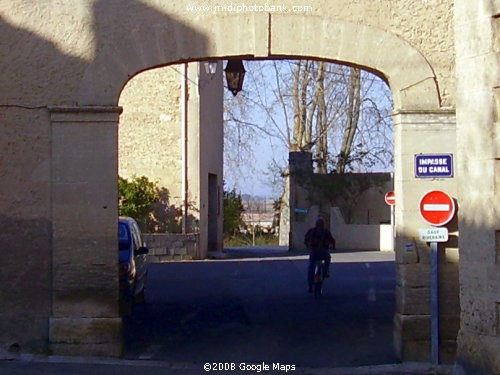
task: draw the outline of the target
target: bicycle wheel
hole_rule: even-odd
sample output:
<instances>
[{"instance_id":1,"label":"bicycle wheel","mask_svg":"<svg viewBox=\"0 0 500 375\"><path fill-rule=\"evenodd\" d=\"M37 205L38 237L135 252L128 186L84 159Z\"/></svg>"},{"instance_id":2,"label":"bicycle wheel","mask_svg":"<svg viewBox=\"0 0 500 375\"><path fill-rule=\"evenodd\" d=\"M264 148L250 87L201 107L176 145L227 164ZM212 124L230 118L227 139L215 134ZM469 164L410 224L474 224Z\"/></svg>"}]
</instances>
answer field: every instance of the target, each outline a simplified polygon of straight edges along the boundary
<instances>
[{"instance_id":1,"label":"bicycle wheel","mask_svg":"<svg viewBox=\"0 0 500 375\"><path fill-rule=\"evenodd\" d=\"M322 281L315 281L314 286L314 295L315 299L319 298L322 294Z\"/></svg>"},{"instance_id":2,"label":"bicycle wheel","mask_svg":"<svg viewBox=\"0 0 500 375\"><path fill-rule=\"evenodd\" d=\"M313 285L314 292L314 296L315 298L319 298L322 294L323 271L323 266L320 262L319 264L317 264L315 268L314 279L314 287Z\"/></svg>"}]
</instances>

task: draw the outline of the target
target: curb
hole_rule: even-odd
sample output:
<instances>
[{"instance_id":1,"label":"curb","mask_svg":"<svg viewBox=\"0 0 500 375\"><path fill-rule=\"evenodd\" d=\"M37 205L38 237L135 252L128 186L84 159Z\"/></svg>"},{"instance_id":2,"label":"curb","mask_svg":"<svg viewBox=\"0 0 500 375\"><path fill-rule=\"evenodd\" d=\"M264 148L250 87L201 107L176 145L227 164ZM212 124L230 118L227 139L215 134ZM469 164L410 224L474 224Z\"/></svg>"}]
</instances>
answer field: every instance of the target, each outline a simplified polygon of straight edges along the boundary
<instances>
[{"instance_id":1,"label":"curb","mask_svg":"<svg viewBox=\"0 0 500 375\"><path fill-rule=\"evenodd\" d=\"M378 365L354 367L331 368L319 369L305 369L303 374L306 375L420 375L424 374L431 375L452 375L452 365L434 365L427 363L403 363L401 364L396 364Z\"/></svg>"},{"instance_id":2,"label":"curb","mask_svg":"<svg viewBox=\"0 0 500 375\"><path fill-rule=\"evenodd\" d=\"M47 356L27 354L13 354L0 349L0 361L12 361L28 363L38 363L96 365L102 365L125 366L130 367L183 369L196 371L202 369L202 365L193 363L173 363L165 361L143 360L129 360L116 358L100 357L52 356ZM375 365L352 367L330 368L299 368L293 373L303 375L452 375L453 365L433 365L428 363L412 362L396 364Z\"/></svg>"}]
</instances>

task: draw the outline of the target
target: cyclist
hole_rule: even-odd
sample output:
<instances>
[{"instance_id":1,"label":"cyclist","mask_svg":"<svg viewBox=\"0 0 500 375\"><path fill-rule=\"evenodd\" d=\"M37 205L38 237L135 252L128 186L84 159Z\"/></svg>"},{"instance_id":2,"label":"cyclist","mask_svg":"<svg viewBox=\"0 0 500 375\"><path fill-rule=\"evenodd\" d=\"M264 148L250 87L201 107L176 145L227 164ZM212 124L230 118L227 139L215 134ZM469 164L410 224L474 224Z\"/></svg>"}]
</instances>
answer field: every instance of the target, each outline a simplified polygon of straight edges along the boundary
<instances>
[{"instance_id":1,"label":"cyclist","mask_svg":"<svg viewBox=\"0 0 500 375\"><path fill-rule=\"evenodd\" d=\"M314 267L317 260L325 260L325 273L324 277L329 277L330 274L329 269L331 258L329 251L335 249L335 240L329 230L325 226L324 219L320 217L317 219L314 227L309 229L306 234L304 239L304 243L306 247L310 252L308 268L308 290L311 294L313 290Z\"/></svg>"}]
</instances>

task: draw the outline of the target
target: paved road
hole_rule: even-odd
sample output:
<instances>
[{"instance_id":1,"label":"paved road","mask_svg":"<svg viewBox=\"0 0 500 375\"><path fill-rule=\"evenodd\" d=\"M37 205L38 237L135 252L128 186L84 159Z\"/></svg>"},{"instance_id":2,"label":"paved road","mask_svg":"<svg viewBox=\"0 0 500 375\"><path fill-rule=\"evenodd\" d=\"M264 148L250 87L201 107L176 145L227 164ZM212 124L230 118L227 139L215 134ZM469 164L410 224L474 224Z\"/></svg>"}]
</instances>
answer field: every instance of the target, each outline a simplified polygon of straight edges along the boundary
<instances>
[{"instance_id":1,"label":"paved road","mask_svg":"<svg viewBox=\"0 0 500 375\"><path fill-rule=\"evenodd\" d=\"M233 371L204 371L203 366L193 365L176 365L163 362L141 361L126 361L79 358L67 358L51 357L47 359L0 360L0 375L95 375L205 375L210 373L252 375L258 374L277 375L285 374L302 375L429 375L452 375L452 368L448 366L434 366L423 363L413 363L341 368L299 368L293 371L264 371L260 372L239 370Z\"/></svg>"},{"instance_id":2,"label":"paved road","mask_svg":"<svg viewBox=\"0 0 500 375\"><path fill-rule=\"evenodd\" d=\"M334 255L332 269L333 276L325 286L325 296L317 302L305 290L305 257L291 258L278 249L271 252L267 249L244 251L239 249L230 253L232 258L252 258L244 260L209 261L152 266L147 304L136 309L134 315L126 319L127 343L127 359L13 355L0 351L0 375L130 375L197 375L213 373L236 374L355 375L390 375L451 374L451 366L435 366L419 363L391 364L395 359L392 352L392 317L394 309L394 267L392 254L376 253L347 253ZM272 365L278 363L297 367L287 372L278 370L251 371L239 369L242 363ZM238 369L226 371L204 371L204 364L213 362L234 364ZM258 259L263 255L275 258Z\"/></svg>"},{"instance_id":3,"label":"paved road","mask_svg":"<svg viewBox=\"0 0 500 375\"><path fill-rule=\"evenodd\" d=\"M134 314L126 320L126 357L130 359L146 359L186 364L223 363L276 363L297 367L339 367L393 363L397 361L393 353L392 334L392 321L395 307L394 297L395 275L393 254L380 252L334 254L331 271L332 276L325 284L323 297L317 301L306 291L305 274L307 262L306 257L289 257L279 251L269 254L273 258L260 258L264 253L254 251L252 259L241 259L161 264L151 265L146 304L135 309ZM233 257L240 258L241 254L231 252Z\"/></svg>"}]
</instances>

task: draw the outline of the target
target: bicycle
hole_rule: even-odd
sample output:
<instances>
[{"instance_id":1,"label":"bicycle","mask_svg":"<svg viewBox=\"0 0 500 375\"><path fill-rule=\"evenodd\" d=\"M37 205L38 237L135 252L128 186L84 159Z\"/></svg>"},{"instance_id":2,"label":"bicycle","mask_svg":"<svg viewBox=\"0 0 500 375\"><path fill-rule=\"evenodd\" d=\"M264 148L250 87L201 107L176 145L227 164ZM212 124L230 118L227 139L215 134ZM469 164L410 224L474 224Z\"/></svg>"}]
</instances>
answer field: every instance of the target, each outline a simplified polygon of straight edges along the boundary
<instances>
[{"instance_id":1,"label":"bicycle","mask_svg":"<svg viewBox=\"0 0 500 375\"><path fill-rule=\"evenodd\" d=\"M326 271L325 260L317 260L314 266L313 287L314 298L316 299L322 296L322 291L323 279L324 281Z\"/></svg>"}]
</instances>

